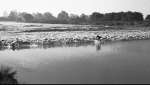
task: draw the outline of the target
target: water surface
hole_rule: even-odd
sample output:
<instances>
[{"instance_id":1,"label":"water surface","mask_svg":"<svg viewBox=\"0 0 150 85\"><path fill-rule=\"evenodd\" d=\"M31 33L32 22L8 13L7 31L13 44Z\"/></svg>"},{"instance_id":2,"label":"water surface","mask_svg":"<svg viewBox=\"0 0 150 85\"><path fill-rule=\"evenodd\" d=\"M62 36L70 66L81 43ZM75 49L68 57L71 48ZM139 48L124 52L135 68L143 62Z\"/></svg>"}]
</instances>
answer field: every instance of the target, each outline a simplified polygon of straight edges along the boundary
<instances>
[{"instance_id":1,"label":"water surface","mask_svg":"<svg viewBox=\"0 0 150 85\"><path fill-rule=\"evenodd\" d=\"M136 41L118 42L102 44L101 47L90 43L81 45L73 46L61 46L45 48L30 48L15 50L8 49L2 50L0 52L0 64L10 66L17 70L18 72L17 78L22 82L25 83L34 83L38 84L42 83L61 84L73 83L78 84L78 83L89 84L93 83L96 84L107 84L112 83L114 84L119 83L123 84L134 83L150 83L149 78L150 80L150 40L139 40L141 41Z\"/></svg>"}]
</instances>

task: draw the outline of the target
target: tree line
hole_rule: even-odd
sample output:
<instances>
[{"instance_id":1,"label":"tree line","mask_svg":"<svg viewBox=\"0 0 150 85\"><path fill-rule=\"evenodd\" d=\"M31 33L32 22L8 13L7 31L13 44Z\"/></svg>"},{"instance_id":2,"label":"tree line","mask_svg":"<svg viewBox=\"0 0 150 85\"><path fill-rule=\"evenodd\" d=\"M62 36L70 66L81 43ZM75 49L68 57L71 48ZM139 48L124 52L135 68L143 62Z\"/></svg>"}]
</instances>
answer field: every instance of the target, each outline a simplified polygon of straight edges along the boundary
<instances>
[{"instance_id":1,"label":"tree line","mask_svg":"<svg viewBox=\"0 0 150 85\"><path fill-rule=\"evenodd\" d=\"M106 25L104 24L115 25L125 25L123 24L131 25L135 24L144 23L142 22L150 23L150 15L146 15L148 16L144 19L143 14L139 12L134 12L130 11L126 12L119 12L105 13L105 14L97 12L94 12L90 15L83 14L79 15L75 14L70 14L65 11L61 11L57 16L58 17L53 16L53 14L49 12L41 13L36 13L30 14L32 13L22 12L12 11L7 15L9 16L1 17L0 16L0 21L9 21L26 22L39 23L43 23L60 24L99 24Z\"/></svg>"}]
</instances>

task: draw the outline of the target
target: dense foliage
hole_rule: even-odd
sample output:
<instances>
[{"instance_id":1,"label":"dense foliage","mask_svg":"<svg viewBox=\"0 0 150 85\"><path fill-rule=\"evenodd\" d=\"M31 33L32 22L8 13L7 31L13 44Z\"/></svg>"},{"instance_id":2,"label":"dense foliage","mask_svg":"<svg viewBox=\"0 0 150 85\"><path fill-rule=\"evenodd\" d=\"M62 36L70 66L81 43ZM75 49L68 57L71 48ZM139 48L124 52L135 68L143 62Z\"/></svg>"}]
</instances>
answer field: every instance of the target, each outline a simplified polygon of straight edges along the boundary
<instances>
[{"instance_id":1,"label":"dense foliage","mask_svg":"<svg viewBox=\"0 0 150 85\"><path fill-rule=\"evenodd\" d=\"M10 84L18 84L18 79L17 81L16 76L17 72L12 70L12 68L11 67L1 66L0 69L0 84L4 85L7 84L5 85Z\"/></svg>"},{"instance_id":2,"label":"dense foliage","mask_svg":"<svg viewBox=\"0 0 150 85\"><path fill-rule=\"evenodd\" d=\"M57 17L53 16L50 12L40 13L34 13L32 14L24 12L21 13L16 11L11 11L8 16L2 17L0 17L0 21L10 21L27 22L40 23L44 23L61 24L99 24L106 25L104 24L109 25L131 25L138 24L142 22L144 22L149 23L150 21L150 15L148 15L144 20L143 14L139 12L134 12L130 11L126 12L117 12L107 13L103 14L98 12L94 12L90 15L83 14L79 15L73 14L68 14L67 12L63 11L60 12Z\"/></svg>"}]
</instances>

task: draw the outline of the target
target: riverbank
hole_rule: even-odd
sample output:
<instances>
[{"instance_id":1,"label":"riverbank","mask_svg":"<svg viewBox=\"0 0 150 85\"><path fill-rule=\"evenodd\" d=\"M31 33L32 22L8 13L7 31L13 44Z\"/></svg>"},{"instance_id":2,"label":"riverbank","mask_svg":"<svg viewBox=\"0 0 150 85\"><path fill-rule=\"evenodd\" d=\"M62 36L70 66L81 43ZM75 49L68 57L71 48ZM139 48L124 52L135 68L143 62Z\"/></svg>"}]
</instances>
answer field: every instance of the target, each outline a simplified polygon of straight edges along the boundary
<instances>
[{"instance_id":1,"label":"riverbank","mask_svg":"<svg viewBox=\"0 0 150 85\"><path fill-rule=\"evenodd\" d=\"M48 45L54 44L59 42L60 43L70 43L87 42L93 42L96 38L97 35L102 36L105 41L116 41L133 40L143 40L150 39L150 31L133 30L107 30L103 31L75 31L55 32L30 32L14 33L0 32L1 37L0 38L0 45L6 45L6 46L13 42L22 45L42 44L50 44Z\"/></svg>"},{"instance_id":2,"label":"riverbank","mask_svg":"<svg viewBox=\"0 0 150 85\"><path fill-rule=\"evenodd\" d=\"M33 46L40 45L55 45L66 44L79 43L94 42L94 39L95 41L97 35L101 36L102 37L104 41L111 41L138 40L143 40L150 39L150 28L148 27L129 27L124 26L122 27L116 26L118 27L112 26L114 27L109 26L95 25L74 25L56 24L50 24L32 23L27 23L5 22L0 22L0 47L9 47L14 46L14 47L18 46L29 45L35 45Z\"/></svg>"}]
</instances>

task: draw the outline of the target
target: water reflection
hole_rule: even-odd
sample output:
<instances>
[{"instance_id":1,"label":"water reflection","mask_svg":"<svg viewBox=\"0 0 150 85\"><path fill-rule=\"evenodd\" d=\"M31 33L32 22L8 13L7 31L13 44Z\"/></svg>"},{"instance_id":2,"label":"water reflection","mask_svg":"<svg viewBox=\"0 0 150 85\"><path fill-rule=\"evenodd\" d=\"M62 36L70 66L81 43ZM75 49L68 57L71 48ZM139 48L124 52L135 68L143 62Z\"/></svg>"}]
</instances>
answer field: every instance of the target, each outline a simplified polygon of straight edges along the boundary
<instances>
[{"instance_id":1,"label":"water reflection","mask_svg":"<svg viewBox=\"0 0 150 85\"><path fill-rule=\"evenodd\" d=\"M101 50L101 44L97 44L99 45L96 45L96 50L99 51Z\"/></svg>"},{"instance_id":2,"label":"water reflection","mask_svg":"<svg viewBox=\"0 0 150 85\"><path fill-rule=\"evenodd\" d=\"M60 47L76 47L85 46L92 45L96 45L96 49L99 50L101 49L101 45L100 44L96 44L92 41L90 42L75 42L67 43L57 42L49 44L37 44L25 45L21 45L14 47L16 46L0 46L0 51L9 50L7 49L15 51L18 50L30 49L34 49L38 48L43 49L53 48Z\"/></svg>"},{"instance_id":3,"label":"water reflection","mask_svg":"<svg viewBox=\"0 0 150 85\"><path fill-rule=\"evenodd\" d=\"M94 43L96 47L96 50L99 51L101 50L101 45L102 45L101 41L97 40L95 40Z\"/></svg>"}]
</instances>

